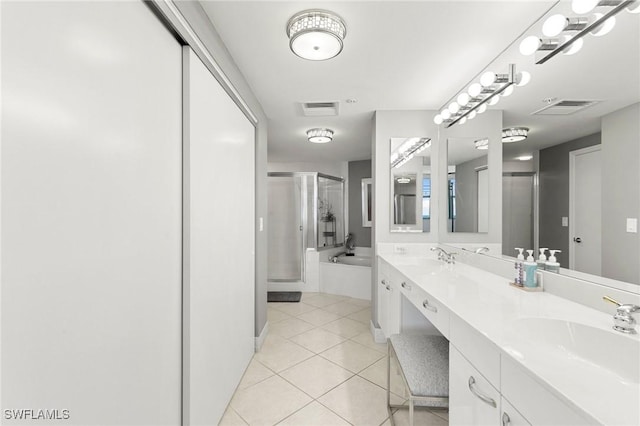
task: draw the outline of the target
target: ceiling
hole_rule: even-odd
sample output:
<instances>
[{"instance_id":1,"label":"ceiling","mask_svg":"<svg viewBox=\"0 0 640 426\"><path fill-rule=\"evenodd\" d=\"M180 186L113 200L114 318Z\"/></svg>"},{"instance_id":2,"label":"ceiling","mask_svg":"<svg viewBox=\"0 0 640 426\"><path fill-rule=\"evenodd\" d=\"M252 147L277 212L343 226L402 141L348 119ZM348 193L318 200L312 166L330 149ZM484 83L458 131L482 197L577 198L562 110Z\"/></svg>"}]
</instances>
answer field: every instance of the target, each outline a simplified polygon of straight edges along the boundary
<instances>
[{"instance_id":1,"label":"ceiling","mask_svg":"<svg viewBox=\"0 0 640 426\"><path fill-rule=\"evenodd\" d=\"M436 110L445 105L485 69L506 74L508 63L515 63L517 70L528 70L532 76L532 82L491 108L504 110L504 126L523 125L531 128L527 143L505 145L505 159L599 131L601 116L640 100L640 16L623 11L618 16L618 24L611 33L603 37L586 36L583 50L572 56L559 55L543 65L535 65L533 57L523 57L517 50L520 39L531 34L541 34L538 19L568 8L569 2L533 1L474 1L343 1L339 2L201 1L202 5L261 104L269 120L268 161L282 162L303 161L351 161L371 158L371 121L375 110ZM288 19L295 13L308 8L329 9L340 15L348 24L343 53L333 59L317 62L300 59L289 50L285 27ZM595 99L603 102L569 116L532 116L531 113L543 107L545 98L570 99ZM318 102L340 101L339 115L332 117L304 117L300 102ZM314 127L329 127L335 131L334 142L326 144L311 144L306 141L305 130ZM347 103L346 99L356 99L356 103Z\"/></svg>"}]
</instances>

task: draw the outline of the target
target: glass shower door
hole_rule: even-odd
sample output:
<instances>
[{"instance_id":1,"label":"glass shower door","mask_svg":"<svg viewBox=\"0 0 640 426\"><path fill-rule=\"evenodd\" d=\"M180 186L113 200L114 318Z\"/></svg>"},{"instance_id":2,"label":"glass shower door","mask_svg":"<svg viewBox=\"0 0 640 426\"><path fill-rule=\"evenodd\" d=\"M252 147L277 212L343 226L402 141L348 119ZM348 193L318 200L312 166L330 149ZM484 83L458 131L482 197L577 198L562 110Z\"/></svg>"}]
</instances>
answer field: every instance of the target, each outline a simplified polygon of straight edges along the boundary
<instances>
[{"instance_id":1,"label":"glass shower door","mask_svg":"<svg viewBox=\"0 0 640 426\"><path fill-rule=\"evenodd\" d=\"M268 281L303 281L303 273L304 233L305 225L304 221L306 206L305 176L286 174L270 173L268 179L268 198L269 202L268 209Z\"/></svg>"}]
</instances>

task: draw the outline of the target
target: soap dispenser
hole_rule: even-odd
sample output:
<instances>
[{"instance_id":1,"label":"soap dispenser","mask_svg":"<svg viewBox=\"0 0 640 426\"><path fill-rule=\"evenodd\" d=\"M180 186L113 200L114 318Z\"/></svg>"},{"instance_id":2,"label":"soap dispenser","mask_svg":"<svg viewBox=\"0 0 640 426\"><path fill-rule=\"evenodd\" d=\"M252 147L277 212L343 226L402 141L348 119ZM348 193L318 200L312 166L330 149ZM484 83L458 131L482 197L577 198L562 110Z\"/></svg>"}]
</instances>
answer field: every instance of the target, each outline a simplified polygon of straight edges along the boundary
<instances>
[{"instance_id":1,"label":"soap dispenser","mask_svg":"<svg viewBox=\"0 0 640 426\"><path fill-rule=\"evenodd\" d=\"M546 267L547 257L544 252L549 249L547 248L539 248L539 257L537 261L537 268L540 270L545 270Z\"/></svg>"},{"instance_id":2,"label":"soap dispenser","mask_svg":"<svg viewBox=\"0 0 640 426\"><path fill-rule=\"evenodd\" d=\"M514 283L519 286L523 286L524 282L524 274L523 263L525 259L523 254L524 248L514 248L520 252L517 256L517 259L515 263L515 269L516 271L515 276Z\"/></svg>"},{"instance_id":3,"label":"soap dispenser","mask_svg":"<svg viewBox=\"0 0 640 426\"><path fill-rule=\"evenodd\" d=\"M549 250L550 254L548 260L545 265L545 269L550 272L559 273L559 271L560 265L555 256L555 253L559 253L562 251L560 250Z\"/></svg>"},{"instance_id":4,"label":"soap dispenser","mask_svg":"<svg viewBox=\"0 0 640 426\"><path fill-rule=\"evenodd\" d=\"M530 288L536 287L536 274L537 264L533 256L533 250L527 250L528 256L524 265L524 286Z\"/></svg>"}]
</instances>

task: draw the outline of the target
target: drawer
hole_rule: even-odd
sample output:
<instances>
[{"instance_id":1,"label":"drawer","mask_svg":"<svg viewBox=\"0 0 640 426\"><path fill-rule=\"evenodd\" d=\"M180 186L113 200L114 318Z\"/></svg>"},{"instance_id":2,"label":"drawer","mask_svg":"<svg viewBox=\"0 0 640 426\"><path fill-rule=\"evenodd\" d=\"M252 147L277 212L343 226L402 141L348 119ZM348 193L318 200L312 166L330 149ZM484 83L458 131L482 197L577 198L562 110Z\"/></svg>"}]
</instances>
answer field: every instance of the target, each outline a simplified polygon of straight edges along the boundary
<instances>
[{"instance_id":1,"label":"drawer","mask_svg":"<svg viewBox=\"0 0 640 426\"><path fill-rule=\"evenodd\" d=\"M502 398L501 403L501 426L532 426L505 398Z\"/></svg>"},{"instance_id":2,"label":"drawer","mask_svg":"<svg viewBox=\"0 0 640 426\"><path fill-rule=\"evenodd\" d=\"M501 399L499 391L486 380L454 346L450 344L450 358L449 383L450 389L449 398L449 425L488 425L495 426L500 424L501 409L500 405Z\"/></svg>"},{"instance_id":3,"label":"drawer","mask_svg":"<svg viewBox=\"0 0 640 426\"><path fill-rule=\"evenodd\" d=\"M450 315L450 335L449 339L454 346L485 376L496 388L500 389L500 352L498 348L484 336L478 332L465 322L455 315Z\"/></svg>"},{"instance_id":4,"label":"drawer","mask_svg":"<svg viewBox=\"0 0 640 426\"><path fill-rule=\"evenodd\" d=\"M599 423L584 414L573 409L545 388L528 374L524 369L508 356L504 355L502 359L502 375L501 390L504 397L533 425L594 425Z\"/></svg>"},{"instance_id":5,"label":"drawer","mask_svg":"<svg viewBox=\"0 0 640 426\"><path fill-rule=\"evenodd\" d=\"M427 318L438 330L444 337L449 338L449 311L432 297L425 290L403 276L398 285L402 294L417 308L419 312Z\"/></svg>"}]
</instances>

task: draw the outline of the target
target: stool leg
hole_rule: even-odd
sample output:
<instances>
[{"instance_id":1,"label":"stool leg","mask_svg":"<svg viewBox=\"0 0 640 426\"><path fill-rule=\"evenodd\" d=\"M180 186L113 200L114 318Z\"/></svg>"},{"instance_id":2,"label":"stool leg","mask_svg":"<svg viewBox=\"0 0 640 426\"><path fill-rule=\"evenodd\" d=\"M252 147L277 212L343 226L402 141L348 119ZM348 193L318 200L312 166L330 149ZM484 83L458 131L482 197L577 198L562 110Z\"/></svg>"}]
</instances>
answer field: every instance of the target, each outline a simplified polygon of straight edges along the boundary
<instances>
[{"instance_id":1,"label":"stool leg","mask_svg":"<svg viewBox=\"0 0 640 426\"><path fill-rule=\"evenodd\" d=\"M410 397L409 406L409 424L410 426L414 426L414 402L413 398Z\"/></svg>"},{"instance_id":2,"label":"stool leg","mask_svg":"<svg viewBox=\"0 0 640 426\"><path fill-rule=\"evenodd\" d=\"M391 346L389 342L388 342L387 371L387 385L386 390L387 404L387 409L389 416L391 426L394 426L394 422L393 415L391 408L390 399L390 378L391 360L390 362L391 356Z\"/></svg>"}]
</instances>

